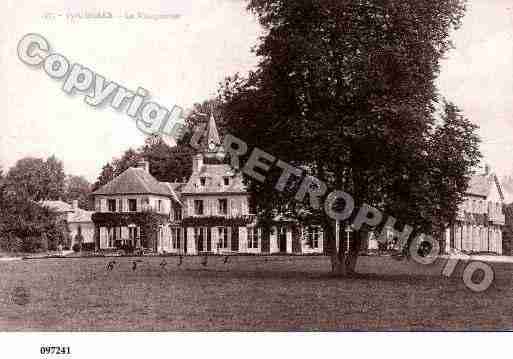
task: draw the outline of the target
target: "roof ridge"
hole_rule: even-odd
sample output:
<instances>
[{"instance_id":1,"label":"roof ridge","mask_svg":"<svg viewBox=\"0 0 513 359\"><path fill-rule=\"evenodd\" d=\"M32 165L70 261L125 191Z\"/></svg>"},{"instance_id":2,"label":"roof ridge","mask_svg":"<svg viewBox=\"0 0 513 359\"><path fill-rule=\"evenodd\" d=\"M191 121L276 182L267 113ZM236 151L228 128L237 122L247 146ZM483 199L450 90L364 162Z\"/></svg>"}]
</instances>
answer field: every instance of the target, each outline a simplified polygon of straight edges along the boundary
<instances>
[{"instance_id":1,"label":"roof ridge","mask_svg":"<svg viewBox=\"0 0 513 359\"><path fill-rule=\"evenodd\" d=\"M154 194L169 197L175 197L175 196L168 186L163 187L159 181L148 172L142 168L130 167L103 186L97 190L92 194L101 195L130 194Z\"/></svg>"}]
</instances>

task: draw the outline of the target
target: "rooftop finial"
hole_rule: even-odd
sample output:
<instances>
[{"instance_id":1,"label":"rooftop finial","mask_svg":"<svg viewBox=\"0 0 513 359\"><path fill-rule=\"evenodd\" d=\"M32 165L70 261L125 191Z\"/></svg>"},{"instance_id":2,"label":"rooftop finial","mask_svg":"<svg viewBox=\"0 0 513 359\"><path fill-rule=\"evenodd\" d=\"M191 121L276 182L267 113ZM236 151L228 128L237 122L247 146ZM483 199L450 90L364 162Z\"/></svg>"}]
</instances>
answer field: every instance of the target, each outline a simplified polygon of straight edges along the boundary
<instances>
[{"instance_id":1,"label":"rooftop finial","mask_svg":"<svg viewBox=\"0 0 513 359\"><path fill-rule=\"evenodd\" d=\"M218 152L218 148L221 144L214 116L214 110L213 103L211 106L210 117L207 125L205 142L206 146L206 154L213 154Z\"/></svg>"}]
</instances>

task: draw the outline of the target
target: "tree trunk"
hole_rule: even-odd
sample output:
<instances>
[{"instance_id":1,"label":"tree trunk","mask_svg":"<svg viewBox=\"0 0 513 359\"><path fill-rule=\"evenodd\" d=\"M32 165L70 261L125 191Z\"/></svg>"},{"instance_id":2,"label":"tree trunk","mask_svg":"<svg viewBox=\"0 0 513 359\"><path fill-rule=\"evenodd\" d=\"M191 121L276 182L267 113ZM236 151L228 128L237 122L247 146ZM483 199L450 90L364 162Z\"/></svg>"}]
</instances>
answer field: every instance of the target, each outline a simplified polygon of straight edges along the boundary
<instances>
[{"instance_id":1,"label":"tree trunk","mask_svg":"<svg viewBox=\"0 0 513 359\"><path fill-rule=\"evenodd\" d=\"M328 237L328 242L330 246L329 250L331 262L331 272L334 276L341 277L345 277L353 275L357 272L355 271L360 247L359 240L355 236L351 239L348 253L345 253L344 239L342 235L339 236L338 252L337 248L335 231L336 226L328 219L328 225L324 227L324 232ZM355 231L354 235L358 235L359 233Z\"/></svg>"},{"instance_id":2,"label":"tree trunk","mask_svg":"<svg viewBox=\"0 0 513 359\"><path fill-rule=\"evenodd\" d=\"M350 241L350 245L348 250L348 254L346 260L346 264L349 275L356 275L356 267L361 246L362 242L362 236L367 235L366 231L360 230L358 231L352 232L352 237Z\"/></svg>"}]
</instances>

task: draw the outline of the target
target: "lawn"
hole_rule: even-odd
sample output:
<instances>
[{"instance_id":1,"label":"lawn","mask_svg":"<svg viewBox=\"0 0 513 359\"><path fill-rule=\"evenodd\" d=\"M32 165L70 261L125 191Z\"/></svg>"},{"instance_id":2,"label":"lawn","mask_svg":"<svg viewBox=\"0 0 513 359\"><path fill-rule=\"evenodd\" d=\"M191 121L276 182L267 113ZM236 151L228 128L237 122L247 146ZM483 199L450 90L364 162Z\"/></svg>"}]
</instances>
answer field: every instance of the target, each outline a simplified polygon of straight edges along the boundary
<instances>
[{"instance_id":1,"label":"lawn","mask_svg":"<svg viewBox=\"0 0 513 359\"><path fill-rule=\"evenodd\" d=\"M211 257L205 267L201 263L201 258L188 256L180 267L176 257L144 257L133 271L133 258L115 258L116 263L110 272L105 266L111 258L40 259L6 262L0 262L0 330L105 331L231 330L308 330L513 330L513 295L512 290L513 264L493 264L496 275L495 283L484 293L474 293L466 288L457 273L449 279L437 275L439 265L409 268L403 263L387 257L362 257L358 269L364 273L358 278L340 279L329 276L329 259L325 257L233 257L225 264L222 257Z\"/></svg>"}]
</instances>

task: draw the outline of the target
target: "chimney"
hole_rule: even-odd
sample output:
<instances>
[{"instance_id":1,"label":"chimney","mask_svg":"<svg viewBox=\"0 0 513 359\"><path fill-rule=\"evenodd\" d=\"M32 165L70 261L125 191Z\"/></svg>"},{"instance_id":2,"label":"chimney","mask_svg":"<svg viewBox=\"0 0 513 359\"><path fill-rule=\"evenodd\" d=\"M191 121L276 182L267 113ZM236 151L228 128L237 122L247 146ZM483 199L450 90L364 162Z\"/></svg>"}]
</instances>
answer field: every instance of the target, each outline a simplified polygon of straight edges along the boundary
<instances>
[{"instance_id":1,"label":"chimney","mask_svg":"<svg viewBox=\"0 0 513 359\"><path fill-rule=\"evenodd\" d=\"M137 168L141 168L145 170L148 174L150 172L149 169L149 162L145 160L139 160L136 166Z\"/></svg>"},{"instance_id":2,"label":"chimney","mask_svg":"<svg viewBox=\"0 0 513 359\"><path fill-rule=\"evenodd\" d=\"M79 208L78 205L78 200L73 200L72 203L72 207L73 211L75 211Z\"/></svg>"},{"instance_id":3,"label":"chimney","mask_svg":"<svg viewBox=\"0 0 513 359\"><path fill-rule=\"evenodd\" d=\"M201 154L197 154L193 156L193 169L192 167L193 173L198 173L201 169L203 165L203 155Z\"/></svg>"}]
</instances>

